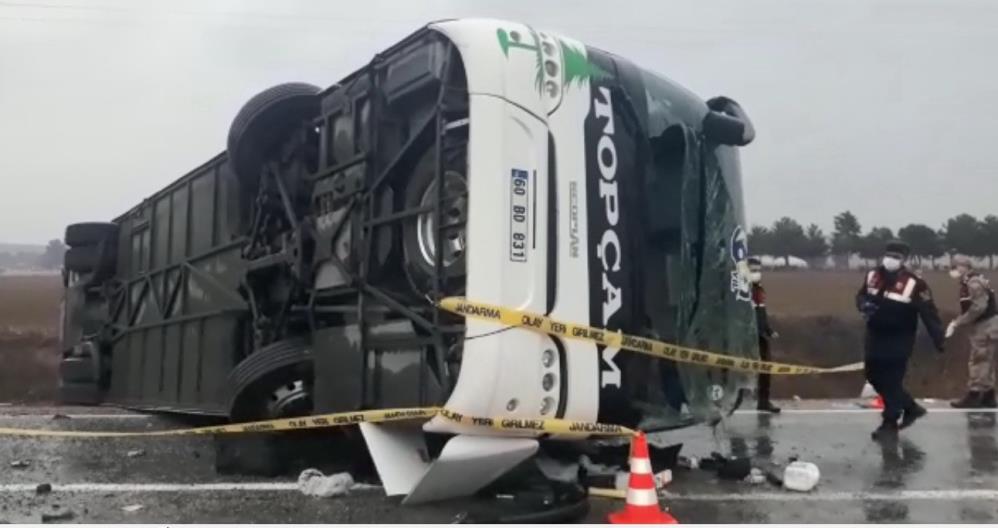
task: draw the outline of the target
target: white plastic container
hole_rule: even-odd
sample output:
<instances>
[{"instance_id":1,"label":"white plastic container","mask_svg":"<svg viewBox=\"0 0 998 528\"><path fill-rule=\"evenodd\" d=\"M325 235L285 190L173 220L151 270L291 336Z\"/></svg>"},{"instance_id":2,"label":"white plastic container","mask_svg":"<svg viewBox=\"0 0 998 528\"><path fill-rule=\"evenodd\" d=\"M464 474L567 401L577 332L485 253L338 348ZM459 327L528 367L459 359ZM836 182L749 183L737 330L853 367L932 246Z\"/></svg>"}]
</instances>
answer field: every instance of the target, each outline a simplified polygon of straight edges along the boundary
<instances>
[{"instance_id":1,"label":"white plastic container","mask_svg":"<svg viewBox=\"0 0 998 528\"><path fill-rule=\"evenodd\" d=\"M817 485L820 478L820 472L818 468L815 464L807 462L795 461L787 466L784 472L783 482L785 487L790 490L804 492L810 491Z\"/></svg>"}]
</instances>

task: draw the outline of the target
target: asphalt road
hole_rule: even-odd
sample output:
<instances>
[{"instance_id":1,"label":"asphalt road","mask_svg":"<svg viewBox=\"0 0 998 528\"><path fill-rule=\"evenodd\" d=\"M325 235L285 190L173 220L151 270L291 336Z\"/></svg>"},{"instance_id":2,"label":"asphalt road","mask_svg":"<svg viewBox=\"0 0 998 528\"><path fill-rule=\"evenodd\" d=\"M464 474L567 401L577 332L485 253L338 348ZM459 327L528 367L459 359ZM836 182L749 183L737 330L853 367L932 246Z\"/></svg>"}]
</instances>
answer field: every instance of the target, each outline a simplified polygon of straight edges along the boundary
<instances>
[{"instance_id":1,"label":"asphalt road","mask_svg":"<svg viewBox=\"0 0 998 528\"><path fill-rule=\"evenodd\" d=\"M869 433L878 423L877 415L846 402L798 403L779 416L737 413L716 438L706 426L668 433L667 442L684 442L683 454L704 456L715 450L752 457L758 467L785 463L791 455L817 464L823 473L817 490L798 494L766 484L759 485L719 480L714 474L699 470L678 470L662 501L682 523L998 522L998 430L995 413L963 412L937 408L893 444L881 445L870 440ZM300 494L293 478L267 479L216 475L213 468L214 451L210 437L84 439L0 437L0 522L40 522L43 514L72 511L72 522L103 523L238 523L253 522L344 523L449 523L468 509L468 500L417 507L403 507L377 489L353 492L345 498L317 499ZM0 427L94 430L142 430L175 426L163 418L106 409L0 407ZM622 506L619 501L592 499L588 522L602 522L606 513ZM52 493L37 494L35 488L40 483L53 484ZM12 468L14 461L26 462L28 467ZM144 450L143 456L128 457L133 450ZM70 418L52 419L57 412Z\"/></svg>"}]
</instances>

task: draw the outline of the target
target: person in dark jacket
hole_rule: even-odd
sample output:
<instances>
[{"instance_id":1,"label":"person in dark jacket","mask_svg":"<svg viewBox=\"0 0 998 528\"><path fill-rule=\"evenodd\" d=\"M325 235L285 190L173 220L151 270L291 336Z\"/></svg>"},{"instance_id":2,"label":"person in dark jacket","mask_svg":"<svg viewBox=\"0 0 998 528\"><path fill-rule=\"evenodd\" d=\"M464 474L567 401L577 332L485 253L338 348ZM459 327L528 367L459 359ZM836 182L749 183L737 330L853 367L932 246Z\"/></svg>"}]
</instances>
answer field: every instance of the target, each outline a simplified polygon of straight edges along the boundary
<instances>
[{"instance_id":1,"label":"person in dark jacket","mask_svg":"<svg viewBox=\"0 0 998 528\"><path fill-rule=\"evenodd\" d=\"M866 273L863 283L856 296L856 305L866 321L865 352L865 377L884 400L883 422L872 435L876 441L896 437L898 430L908 427L928 412L917 404L903 386L907 365L914 346L919 316L939 352L943 351L945 339L943 327L928 284L904 266L911 249L900 240L887 243L881 264Z\"/></svg>"},{"instance_id":2,"label":"person in dark jacket","mask_svg":"<svg viewBox=\"0 0 998 528\"><path fill-rule=\"evenodd\" d=\"M757 322L760 357L763 361L771 360L770 349L770 340L778 337L778 333L770 327L766 305L766 292L762 285L762 268L761 261L756 257L749 257L748 262L750 283L751 281L751 299L754 307ZM778 413L782 410L775 406L770 399L770 387L771 382L769 374L759 374L758 381L758 389L757 406L758 410L773 413Z\"/></svg>"}]
</instances>

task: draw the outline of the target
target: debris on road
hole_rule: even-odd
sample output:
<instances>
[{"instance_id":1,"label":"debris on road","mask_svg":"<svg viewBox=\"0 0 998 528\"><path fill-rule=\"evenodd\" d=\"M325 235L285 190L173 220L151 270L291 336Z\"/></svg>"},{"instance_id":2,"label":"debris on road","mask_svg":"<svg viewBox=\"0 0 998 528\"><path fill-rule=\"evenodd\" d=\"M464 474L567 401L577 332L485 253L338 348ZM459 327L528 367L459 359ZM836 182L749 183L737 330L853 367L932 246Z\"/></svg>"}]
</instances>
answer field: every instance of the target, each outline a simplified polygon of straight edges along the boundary
<instances>
[{"instance_id":1,"label":"debris on road","mask_svg":"<svg viewBox=\"0 0 998 528\"><path fill-rule=\"evenodd\" d=\"M751 473L751 463L749 459L744 457L726 457L714 451L709 458L705 458L699 462L699 468L708 471L716 472L720 478L734 480L743 480Z\"/></svg>"},{"instance_id":2,"label":"debris on road","mask_svg":"<svg viewBox=\"0 0 998 528\"><path fill-rule=\"evenodd\" d=\"M783 482L784 487L790 490L796 491L807 492L812 490L817 485L820 478L820 472L818 468L815 464L808 462L795 461L790 463L784 471Z\"/></svg>"},{"instance_id":3,"label":"debris on road","mask_svg":"<svg viewBox=\"0 0 998 528\"><path fill-rule=\"evenodd\" d=\"M10 467L14 469L24 469L28 468L31 464L27 461L21 460L15 460L10 463Z\"/></svg>"},{"instance_id":4,"label":"debris on road","mask_svg":"<svg viewBox=\"0 0 998 528\"><path fill-rule=\"evenodd\" d=\"M654 477L656 488L663 488L672 482L673 478L672 470L666 470L662 471L655 474Z\"/></svg>"},{"instance_id":5,"label":"debris on road","mask_svg":"<svg viewBox=\"0 0 998 528\"><path fill-rule=\"evenodd\" d=\"M580 462L568 462L545 456L536 457L536 463L538 468L545 477L549 479L561 482L577 482L580 470Z\"/></svg>"},{"instance_id":6,"label":"debris on road","mask_svg":"<svg viewBox=\"0 0 998 528\"><path fill-rule=\"evenodd\" d=\"M752 468L749 475L745 477L744 481L749 484L755 485L759 485L764 484L767 480L767 476L761 469L757 468Z\"/></svg>"},{"instance_id":7,"label":"debris on road","mask_svg":"<svg viewBox=\"0 0 998 528\"><path fill-rule=\"evenodd\" d=\"M53 420L66 420L71 418L69 416L64 414L56 413L50 418Z\"/></svg>"},{"instance_id":8,"label":"debris on road","mask_svg":"<svg viewBox=\"0 0 998 528\"><path fill-rule=\"evenodd\" d=\"M629 472L620 472L614 475L614 489L622 490L626 490L629 483Z\"/></svg>"},{"instance_id":9,"label":"debris on road","mask_svg":"<svg viewBox=\"0 0 998 528\"><path fill-rule=\"evenodd\" d=\"M143 450L141 449L137 449L135 450L131 450L127 452L127 457L130 458L136 458L144 456L147 453Z\"/></svg>"},{"instance_id":10,"label":"debris on road","mask_svg":"<svg viewBox=\"0 0 998 528\"><path fill-rule=\"evenodd\" d=\"M719 477L724 479L733 480L743 480L751 473L751 463L748 458L736 457L731 458L726 458L722 460L717 471Z\"/></svg>"},{"instance_id":11,"label":"debris on road","mask_svg":"<svg viewBox=\"0 0 998 528\"><path fill-rule=\"evenodd\" d=\"M327 476L315 469L307 469L300 474L298 481L298 487L301 492L308 496L326 498L341 496L346 495L354 485L354 481L351 475L345 472Z\"/></svg>"},{"instance_id":12,"label":"debris on road","mask_svg":"<svg viewBox=\"0 0 998 528\"><path fill-rule=\"evenodd\" d=\"M698 469L700 461L697 457L692 456L688 457L683 456L679 457L676 466L688 469Z\"/></svg>"},{"instance_id":13,"label":"debris on road","mask_svg":"<svg viewBox=\"0 0 998 528\"><path fill-rule=\"evenodd\" d=\"M46 523L60 521L68 521L73 519L74 515L72 511L68 510L58 512L44 513L41 514L41 519L42 523Z\"/></svg>"},{"instance_id":14,"label":"debris on road","mask_svg":"<svg viewBox=\"0 0 998 528\"><path fill-rule=\"evenodd\" d=\"M46 494L51 492L53 488L51 484L47 483L43 483L36 486L36 494Z\"/></svg>"},{"instance_id":15,"label":"debris on road","mask_svg":"<svg viewBox=\"0 0 998 528\"><path fill-rule=\"evenodd\" d=\"M122 511L129 513L133 513L141 510L145 507L144 506L140 504L132 504L134 505L130 505L122 507Z\"/></svg>"},{"instance_id":16,"label":"debris on road","mask_svg":"<svg viewBox=\"0 0 998 528\"><path fill-rule=\"evenodd\" d=\"M592 461L588 455L582 455L579 462L582 469L589 475L613 475L620 470L620 466L610 466Z\"/></svg>"}]
</instances>

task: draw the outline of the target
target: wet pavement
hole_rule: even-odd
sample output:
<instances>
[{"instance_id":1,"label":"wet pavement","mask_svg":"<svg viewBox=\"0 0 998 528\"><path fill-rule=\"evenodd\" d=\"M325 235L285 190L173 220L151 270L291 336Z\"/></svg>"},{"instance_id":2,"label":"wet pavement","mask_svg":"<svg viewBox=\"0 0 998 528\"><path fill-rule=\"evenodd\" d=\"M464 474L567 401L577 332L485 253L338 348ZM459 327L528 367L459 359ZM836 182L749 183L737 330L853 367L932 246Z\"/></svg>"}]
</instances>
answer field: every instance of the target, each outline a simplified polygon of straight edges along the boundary
<instances>
[{"instance_id":1,"label":"wet pavement","mask_svg":"<svg viewBox=\"0 0 998 528\"><path fill-rule=\"evenodd\" d=\"M683 455L706 456L712 451L751 457L758 468L785 464L791 456L818 464L822 474L819 486L811 493L795 493L767 484L756 485L721 480L704 470L678 470L663 500L682 523L998 522L998 428L994 412L961 412L937 407L893 444L875 444L868 435L880 420L875 412L858 409L848 402L799 402L778 417L742 411L730 419L718 442L708 427L697 427L665 434L667 443L684 442ZM268 479L216 475L212 439L192 437L85 439L0 437L0 522L39 522L43 513L73 512L72 522L188 523L297 522L302 523L449 522L468 509L468 500L418 507L403 507L377 490L356 492L347 497L327 499L308 498L298 493L292 478ZM0 427L49 428L84 430L144 430L177 426L162 417L132 414L108 409L31 408L0 406ZM618 501L592 499L588 522L602 522L606 513L622 506ZM41 483L52 483L54 491L39 496L34 487ZM17 459L29 464L16 470L10 464ZM130 458L127 452L142 449L145 455ZM52 420L56 411L70 418Z\"/></svg>"}]
</instances>

